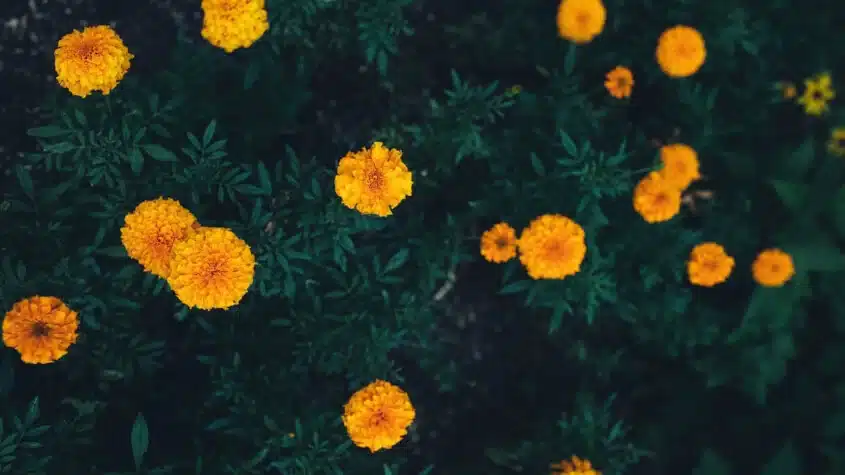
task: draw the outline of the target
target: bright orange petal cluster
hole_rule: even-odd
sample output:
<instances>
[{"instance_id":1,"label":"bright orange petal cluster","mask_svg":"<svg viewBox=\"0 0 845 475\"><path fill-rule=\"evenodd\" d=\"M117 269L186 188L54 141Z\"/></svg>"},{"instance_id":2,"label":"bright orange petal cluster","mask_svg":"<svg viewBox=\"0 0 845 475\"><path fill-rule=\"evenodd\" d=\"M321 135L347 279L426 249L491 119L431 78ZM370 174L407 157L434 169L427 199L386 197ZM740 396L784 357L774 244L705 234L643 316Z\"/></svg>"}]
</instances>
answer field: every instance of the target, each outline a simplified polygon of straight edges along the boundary
<instances>
[{"instance_id":1,"label":"bright orange petal cluster","mask_svg":"<svg viewBox=\"0 0 845 475\"><path fill-rule=\"evenodd\" d=\"M606 9L601 0L562 0L559 6L557 16L557 25L560 36L565 39L577 44L587 44L603 31L606 20Z\"/></svg>"},{"instance_id":2,"label":"bright orange petal cluster","mask_svg":"<svg viewBox=\"0 0 845 475\"><path fill-rule=\"evenodd\" d=\"M787 253L779 249L774 248L761 251L752 263L752 274L755 281L762 286L771 287L781 287L795 275L795 267L791 256Z\"/></svg>"},{"instance_id":3,"label":"bright orange petal cluster","mask_svg":"<svg viewBox=\"0 0 845 475\"><path fill-rule=\"evenodd\" d=\"M503 263L508 261L515 257L517 252L517 239L515 230L507 223L501 222L484 232L481 237L480 248L480 253L487 261L495 263Z\"/></svg>"},{"instance_id":4,"label":"bright orange petal cluster","mask_svg":"<svg viewBox=\"0 0 845 475\"><path fill-rule=\"evenodd\" d=\"M84 98L94 91L99 91L103 94L109 94L123 78L129 69L133 56L115 31L107 25L85 27L82 32L75 30L61 38L54 53L54 59L57 82L72 94Z\"/></svg>"},{"instance_id":5,"label":"bright orange petal cluster","mask_svg":"<svg viewBox=\"0 0 845 475\"><path fill-rule=\"evenodd\" d=\"M629 98L633 90L634 80L632 70L622 66L618 66L606 74L606 80L604 84L606 89L611 96L617 99Z\"/></svg>"},{"instance_id":6,"label":"bright orange petal cluster","mask_svg":"<svg viewBox=\"0 0 845 475\"><path fill-rule=\"evenodd\" d=\"M203 25L201 34L209 43L230 53L237 49L250 47L254 43L269 29L268 16L265 6L265 0L202 0L201 7L203 11Z\"/></svg>"},{"instance_id":7,"label":"bright orange petal cluster","mask_svg":"<svg viewBox=\"0 0 845 475\"><path fill-rule=\"evenodd\" d=\"M125 218L125 223L121 230L121 240L129 256L139 262L146 271L163 278L167 278L169 274L172 250L175 243L183 240L198 228L199 224L194 215L175 200L167 198L160 198L142 202L129 214Z\"/></svg>"},{"instance_id":8,"label":"bright orange petal cluster","mask_svg":"<svg viewBox=\"0 0 845 475\"><path fill-rule=\"evenodd\" d=\"M565 460L551 465L552 471L552 475L601 475L601 473L593 468L591 463L576 456L572 456L570 460Z\"/></svg>"},{"instance_id":9,"label":"bright orange petal cluster","mask_svg":"<svg viewBox=\"0 0 845 475\"><path fill-rule=\"evenodd\" d=\"M535 219L522 232L518 242L519 257L529 276L534 279L563 279L578 272L586 254L585 232L579 224L566 216L555 214L546 214Z\"/></svg>"},{"instance_id":10,"label":"bright orange petal cluster","mask_svg":"<svg viewBox=\"0 0 845 475\"><path fill-rule=\"evenodd\" d=\"M344 205L361 213L383 217L391 215L393 209L412 193L413 179L410 171L402 160L401 150L387 148L380 142L375 142L371 148L364 148L358 152L349 152L339 162L335 179L335 192L341 199Z\"/></svg>"},{"instance_id":11,"label":"bright orange petal cluster","mask_svg":"<svg viewBox=\"0 0 845 475\"><path fill-rule=\"evenodd\" d=\"M678 78L691 76L701 68L706 58L706 51L704 39L700 32L694 28L682 25L678 25L667 29L660 35L656 51L656 59L659 66L664 73L671 77Z\"/></svg>"},{"instance_id":12,"label":"bright orange petal cluster","mask_svg":"<svg viewBox=\"0 0 845 475\"><path fill-rule=\"evenodd\" d=\"M636 212L641 215L646 222L651 223L665 222L671 219L679 213L681 202L681 191L671 182L658 172L651 172L642 178L635 187L633 195L633 206Z\"/></svg>"},{"instance_id":13,"label":"bright orange petal cluster","mask_svg":"<svg viewBox=\"0 0 845 475\"><path fill-rule=\"evenodd\" d=\"M77 312L73 311L58 298L46 296L34 296L15 303L5 316L2 326L4 344L18 351L23 362L31 364L41 364L52 363L67 354L68 349L77 339L77 331L79 323Z\"/></svg>"},{"instance_id":14,"label":"bright orange petal cluster","mask_svg":"<svg viewBox=\"0 0 845 475\"><path fill-rule=\"evenodd\" d=\"M383 380L376 380L353 394L345 405L342 421L352 442L359 447L366 448L373 452L391 448L401 441L407 433L407 429L414 420L416 415L415 410L407 393L397 386Z\"/></svg>"},{"instance_id":15,"label":"bright orange petal cluster","mask_svg":"<svg viewBox=\"0 0 845 475\"><path fill-rule=\"evenodd\" d=\"M666 181L682 191L686 190L694 181L700 179L699 163L696 151L691 147L687 145L679 143L664 145L660 150L661 167L658 171Z\"/></svg>"},{"instance_id":16,"label":"bright orange petal cluster","mask_svg":"<svg viewBox=\"0 0 845 475\"><path fill-rule=\"evenodd\" d=\"M690 283L700 286L709 287L725 282L730 275L734 267L735 262L733 258L727 254L723 246L713 242L705 242L697 245L693 248L687 263L687 272Z\"/></svg>"}]
</instances>

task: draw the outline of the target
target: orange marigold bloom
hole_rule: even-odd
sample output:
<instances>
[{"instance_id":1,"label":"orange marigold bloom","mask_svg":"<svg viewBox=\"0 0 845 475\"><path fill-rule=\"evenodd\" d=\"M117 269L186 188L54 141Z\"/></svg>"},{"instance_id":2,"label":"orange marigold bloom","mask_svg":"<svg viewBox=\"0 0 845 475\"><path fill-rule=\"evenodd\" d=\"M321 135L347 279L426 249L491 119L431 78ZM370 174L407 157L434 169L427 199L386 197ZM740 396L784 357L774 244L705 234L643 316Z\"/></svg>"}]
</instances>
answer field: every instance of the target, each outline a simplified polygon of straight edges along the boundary
<instances>
[{"instance_id":1,"label":"orange marigold bloom","mask_svg":"<svg viewBox=\"0 0 845 475\"><path fill-rule=\"evenodd\" d=\"M759 253L752 265L752 272L754 280L760 285L768 287L780 287L790 280L795 275L795 270L793 260L789 254L779 249L774 248L765 250Z\"/></svg>"},{"instance_id":2,"label":"orange marigold bloom","mask_svg":"<svg viewBox=\"0 0 845 475\"><path fill-rule=\"evenodd\" d=\"M668 221L679 213L681 204L681 192L679 188L658 172L651 172L641 179L634 189L633 198L633 207L643 218L647 223L655 223Z\"/></svg>"},{"instance_id":3,"label":"orange marigold bloom","mask_svg":"<svg viewBox=\"0 0 845 475\"><path fill-rule=\"evenodd\" d=\"M619 99L630 97L633 88L634 82L633 74L630 69L622 66L618 66L606 74L605 87L612 97Z\"/></svg>"},{"instance_id":4,"label":"orange marigold bloom","mask_svg":"<svg viewBox=\"0 0 845 475\"><path fill-rule=\"evenodd\" d=\"M201 7L203 11L203 25L201 34L209 43L230 53L237 49L249 47L259 39L269 29L268 16L265 6L265 0L202 0Z\"/></svg>"},{"instance_id":5,"label":"orange marigold bloom","mask_svg":"<svg viewBox=\"0 0 845 475\"><path fill-rule=\"evenodd\" d=\"M687 26L679 25L667 29L660 36L656 50L656 59L662 71L670 77L687 77L697 72L704 63L706 56L705 42L700 32L694 28Z\"/></svg>"},{"instance_id":6,"label":"orange marigold bloom","mask_svg":"<svg viewBox=\"0 0 845 475\"><path fill-rule=\"evenodd\" d=\"M685 190L692 182L700 178L699 167L699 163L696 151L691 147L684 144L676 143L661 147L660 152L660 157L662 166L659 172L663 178L681 190Z\"/></svg>"},{"instance_id":7,"label":"orange marigold bloom","mask_svg":"<svg viewBox=\"0 0 845 475\"><path fill-rule=\"evenodd\" d=\"M206 310L213 309L226 309L239 303L250 287L254 279L255 258L248 244L239 238L234 232L226 228L204 227L174 245L168 282L179 300L188 307L194 307Z\"/></svg>"},{"instance_id":8,"label":"orange marigold bloom","mask_svg":"<svg viewBox=\"0 0 845 475\"><path fill-rule=\"evenodd\" d=\"M576 456L572 456L570 460L564 460L560 462L551 464L552 471L552 475L601 475L601 472L594 469L589 461L581 459Z\"/></svg>"},{"instance_id":9,"label":"orange marigold bloom","mask_svg":"<svg viewBox=\"0 0 845 475\"><path fill-rule=\"evenodd\" d=\"M182 206L178 201L171 199L159 198L142 202L129 214L125 218L125 223L121 230L121 240L129 256L139 262L146 271L163 278L168 278L172 250L175 243L183 240L199 226L193 214Z\"/></svg>"},{"instance_id":10,"label":"orange marigold bloom","mask_svg":"<svg viewBox=\"0 0 845 475\"><path fill-rule=\"evenodd\" d=\"M15 303L10 311L6 313L2 326L4 344L18 351L23 362L30 364L41 364L52 363L67 354L67 349L77 340L78 315L56 297L34 296Z\"/></svg>"},{"instance_id":11,"label":"orange marigold bloom","mask_svg":"<svg viewBox=\"0 0 845 475\"><path fill-rule=\"evenodd\" d=\"M687 269L689 280L692 284L706 287L710 287L722 283L727 280L733 269L735 263L733 258L727 254L723 246L712 242L705 242L695 246L691 252L687 265Z\"/></svg>"},{"instance_id":12,"label":"orange marigold bloom","mask_svg":"<svg viewBox=\"0 0 845 475\"><path fill-rule=\"evenodd\" d=\"M383 380L376 380L353 394L345 405L342 421L352 442L359 447L366 448L373 452L384 449L388 449L399 443L406 434L408 428L415 418L415 410L407 393L397 386Z\"/></svg>"},{"instance_id":13,"label":"orange marigold bloom","mask_svg":"<svg viewBox=\"0 0 845 475\"><path fill-rule=\"evenodd\" d=\"M561 37L577 44L584 44L591 41L602 32L606 21L606 10L601 0L562 0L559 6L557 14L557 24L559 33Z\"/></svg>"},{"instance_id":14,"label":"orange marigold bloom","mask_svg":"<svg viewBox=\"0 0 845 475\"><path fill-rule=\"evenodd\" d=\"M387 148L380 142L375 142L370 149L364 148L358 152L349 152L339 162L335 179L335 191L346 207L357 210L361 213L383 217L391 215L393 209L412 193L413 178L403 160L401 150Z\"/></svg>"},{"instance_id":15,"label":"orange marigold bloom","mask_svg":"<svg viewBox=\"0 0 845 475\"><path fill-rule=\"evenodd\" d=\"M487 261L495 263L503 263L508 261L516 256L517 240L515 230L508 224L503 222L497 224L482 234L480 246L480 253Z\"/></svg>"},{"instance_id":16,"label":"orange marigold bloom","mask_svg":"<svg viewBox=\"0 0 845 475\"><path fill-rule=\"evenodd\" d=\"M105 95L109 94L127 73L133 56L115 31L107 25L85 27L81 32L77 30L62 36L54 53L54 61L57 82L72 94L81 97L85 97L95 90Z\"/></svg>"},{"instance_id":17,"label":"orange marigold bloom","mask_svg":"<svg viewBox=\"0 0 845 475\"><path fill-rule=\"evenodd\" d=\"M546 214L534 219L527 228L523 230L518 241L519 257L529 276L534 279L563 279L578 272L586 254L585 232L579 224L565 216L554 214Z\"/></svg>"}]
</instances>

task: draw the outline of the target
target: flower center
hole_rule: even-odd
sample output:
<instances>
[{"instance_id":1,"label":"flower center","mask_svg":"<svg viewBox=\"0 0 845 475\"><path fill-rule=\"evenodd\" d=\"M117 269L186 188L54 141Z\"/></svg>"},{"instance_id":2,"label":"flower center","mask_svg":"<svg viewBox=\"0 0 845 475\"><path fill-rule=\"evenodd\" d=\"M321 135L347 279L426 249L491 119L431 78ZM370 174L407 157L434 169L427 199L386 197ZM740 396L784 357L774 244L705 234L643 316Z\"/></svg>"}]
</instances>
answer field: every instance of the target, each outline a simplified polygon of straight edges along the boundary
<instances>
[{"instance_id":1,"label":"flower center","mask_svg":"<svg viewBox=\"0 0 845 475\"><path fill-rule=\"evenodd\" d=\"M217 259L210 259L203 270L202 275L202 279L205 285L207 285L212 282L216 280L219 276L223 274L225 270L224 264L221 260Z\"/></svg>"},{"instance_id":2,"label":"flower center","mask_svg":"<svg viewBox=\"0 0 845 475\"><path fill-rule=\"evenodd\" d=\"M372 190L382 190L385 184L385 179L384 174L379 170L374 168L367 171L365 178L365 182L368 188Z\"/></svg>"},{"instance_id":3,"label":"flower center","mask_svg":"<svg viewBox=\"0 0 845 475\"><path fill-rule=\"evenodd\" d=\"M87 62L90 62L97 52L97 48L96 45L86 41L87 42L83 42L77 46L76 53L77 57Z\"/></svg>"},{"instance_id":4,"label":"flower center","mask_svg":"<svg viewBox=\"0 0 845 475\"><path fill-rule=\"evenodd\" d=\"M507 238L503 237L500 237L495 240L495 246L500 249L504 249L508 246L508 242Z\"/></svg>"},{"instance_id":5,"label":"flower center","mask_svg":"<svg viewBox=\"0 0 845 475\"><path fill-rule=\"evenodd\" d=\"M36 338L42 338L47 336L51 333L48 325L43 322L37 322L32 325L30 332L32 336Z\"/></svg>"},{"instance_id":6,"label":"flower center","mask_svg":"<svg viewBox=\"0 0 845 475\"><path fill-rule=\"evenodd\" d=\"M589 13L585 12L581 11L583 12L578 12L575 16L575 23L581 27L585 27L589 24L590 17Z\"/></svg>"}]
</instances>

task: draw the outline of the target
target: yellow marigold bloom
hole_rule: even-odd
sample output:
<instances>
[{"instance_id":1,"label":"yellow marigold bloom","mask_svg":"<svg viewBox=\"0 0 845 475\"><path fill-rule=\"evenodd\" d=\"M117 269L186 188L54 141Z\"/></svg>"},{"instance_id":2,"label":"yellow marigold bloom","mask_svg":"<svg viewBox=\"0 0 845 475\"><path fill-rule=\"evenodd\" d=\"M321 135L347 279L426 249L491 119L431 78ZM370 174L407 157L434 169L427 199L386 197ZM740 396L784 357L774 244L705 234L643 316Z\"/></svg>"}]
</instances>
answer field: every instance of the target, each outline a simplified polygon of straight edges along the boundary
<instances>
[{"instance_id":1,"label":"yellow marigold bloom","mask_svg":"<svg viewBox=\"0 0 845 475\"><path fill-rule=\"evenodd\" d=\"M604 84L606 89L612 97L619 99L630 97L633 88L634 82L633 74L631 70L622 66L618 66L606 74L606 80Z\"/></svg>"},{"instance_id":2,"label":"yellow marigold bloom","mask_svg":"<svg viewBox=\"0 0 845 475\"><path fill-rule=\"evenodd\" d=\"M495 263L503 263L508 261L516 256L517 240L515 230L508 224L503 222L497 224L482 234L480 246L480 253L487 261Z\"/></svg>"},{"instance_id":3,"label":"yellow marigold bloom","mask_svg":"<svg viewBox=\"0 0 845 475\"><path fill-rule=\"evenodd\" d=\"M520 260L530 277L534 279L563 279L578 272L586 254L585 232L579 224L567 217L556 214L546 214L534 219L527 228L523 230L518 241L518 248L520 252Z\"/></svg>"},{"instance_id":4,"label":"yellow marigold bloom","mask_svg":"<svg viewBox=\"0 0 845 475\"><path fill-rule=\"evenodd\" d=\"M705 42L700 32L694 28L682 25L678 25L667 29L660 35L656 51L656 59L662 71L667 75L675 78L691 76L699 70L704 63L706 56Z\"/></svg>"},{"instance_id":5,"label":"yellow marigold bloom","mask_svg":"<svg viewBox=\"0 0 845 475\"><path fill-rule=\"evenodd\" d=\"M345 405L342 421L352 442L359 447L366 448L373 452L384 449L388 449L399 443L406 434L408 428L415 418L415 410L407 393L400 388L386 381L376 380L353 394Z\"/></svg>"},{"instance_id":6,"label":"yellow marigold bloom","mask_svg":"<svg viewBox=\"0 0 845 475\"><path fill-rule=\"evenodd\" d=\"M828 102L835 98L835 92L832 85L832 80L829 73L822 73L813 77L805 79L805 89L803 94L798 100L799 104L803 105L806 114L810 115L819 116L828 110Z\"/></svg>"},{"instance_id":7,"label":"yellow marigold bloom","mask_svg":"<svg viewBox=\"0 0 845 475\"><path fill-rule=\"evenodd\" d=\"M18 351L23 362L31 364L44 364L53 362L64 356L69 348L77 339L78 315L56 297L34 296L15 303L11 310L6 313L2 326L4 344Z\"/></svg>"},{"instance_id":8,"label":"yellow marigold bloom","mask_svg":"<svg viewBox=\"0 0 845 475\"><path fill-rule=\"evenodd\" d=\"M583 460L576 456L572 456L570 460L565 460L551 465L552 471L552 475L601 475L601 472L594 469L589 461Z\"/></svg>"},{"instance_id":9,"label":"yellow marigold bloom","mask_svg":"<svg viewBox=\"0 0 845 475\"><path fill-rule=\"evenodd\" d=\"M260 38L269 29L268 16L265 6L265 0L202 0L201 7L203 11L203 25L201 34L209 43L230 53L237 49L249 47Z\"/></svg>"},{"instance_id":10,"label":"yellow marigold bloom","mask_svg":"<svg viewBox=\"0 0 845 475\"><path fill-rule=\"evenodd\" d=\"M107 25L85 27L81 32L77 30L62 36L54 53L54 60L57 82L72 94L84 98L94 91L99 91L103 94L109 94L127 73L133 56L115 31Z\"/></svg>"},{"instance_id":11,"label":"yellow marigold bloom","mask_svg":"<svg viewBox=\"0 0 845 475\"><path fill-rule=\"evenodd\" d=\"M841 156L845 156L845 127L836 127L831 131L831 135L827 143L827 148L830 153L834 155Z\"/></svg>"},{"instance_id":12,"label":"yellow marigold bloom","mask_svg":"<svg viewBox=\"0 0 845 475\"><path fill-rule=\"evenodd\" d=\"M129 256L139 262L146 271L163 278L167 278L169 274L172 250L175 243L183 240L199 226L193 214L182 206L178 201L171 199L160 198L142 202L129 214L125 218L125 223L121 230L121 240Z\"/></svg>"},{"instance_id":13,"label":"yellow marigold bloom","mask_svg":"<svg viewBox=\"0 0 845 475\"><path fill-rule=\"evenodd\" d=\"M640 180L634 189L633 198L633 207L643 218L647 223L655 223L668 221L679 213L681 204L681 191L675 183L668 181L660 172L651 172Z\"/></svg>"},{"instance_id":14,"label":"yellow marigold bloom","mask_svg":"<svg viewBox=\"0 0 845 475\"><path fill-rule=\"evenodd\" d=\"M679 143L662 146L660 152L660 157L662 164L662 168L658 171L664 179L681 190L685 190L692 182L700 178L699 163L696 152L692 147Z\"/></svg>"},{"instance_id":15,"label":"yellow marigold bloom","mask_svg":"<svg viewBox=\"0 0 845 475\"><path fill-rule=\"evenodd\" d=\"M792 258L789 254L779 249L774 248L765 250L758 254L752 265L752 274L755 281L762 286L771 287L779 287L783 285L794 276L795 270Z\"/></svg>"},{"instance_id":16,"label":"yellow marigold bloom","mask_svg":"<svg viewBox=\"0 0 845 475\"><path fill-rule=\"evenodd\" d=\"M349 152L339 162L335 179L335 191L346 207L357 210L361 213L384 217L392 214L392 210L407 197L411 195L413 182L412 175L402 160L401 150L387 148L380 142L375 142L370 149L364 148L358 152Z\"/></svg>"},{"instance_id":17,"label":"yellow marigold bloom","mask_svg":"<svg viewBox=\"0 0 845 475\"><path fill-rule=\"evenodd\" d=\"M691 252L687 265L687 269L689 280L692 284L707 287L711 287L726 281L733 269L735 263L733 258L727 254L725 250L721 245L711 242L705 242L695 246Z\"/></svg>"},{"instance_id":18,"label":"yellow marigold bloom","mask_svg":"<svg viewBox=\"0 0 845 475\"><path fill-rule=\"evenodd\" d=\"M562 0L559 6L557 14L557 25L560 36L565 39L577 44L584 44L591 41L602 32L606 21L606 10L601 0Z\"/></svg>"},{"instance_id":19,"label":"yellow marigold bloom","mask_svg":"<svg viewBox=\"0 0 845 475\"><path fill-rule=\"evenodd\" d=\"M254 279L255 258L248 244L242 240L233 232L227 228L201 227L186 239L174 245L168 282L179 300L188 307L196 307L204 310L215 309L226 309L239 303L250 287Z\"/></svg>"}]
</instances>

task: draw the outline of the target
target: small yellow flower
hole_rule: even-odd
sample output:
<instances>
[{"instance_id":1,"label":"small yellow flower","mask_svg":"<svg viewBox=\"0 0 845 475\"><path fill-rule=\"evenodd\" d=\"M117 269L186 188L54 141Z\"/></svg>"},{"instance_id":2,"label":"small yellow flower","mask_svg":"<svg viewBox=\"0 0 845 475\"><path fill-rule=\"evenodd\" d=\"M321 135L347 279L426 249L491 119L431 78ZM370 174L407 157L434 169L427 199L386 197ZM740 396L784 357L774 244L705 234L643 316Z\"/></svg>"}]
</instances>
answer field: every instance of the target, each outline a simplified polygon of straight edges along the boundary
<instances>
[{"instance_id":1,"label":"small yellow flower","mask_svg":"<svg viewBox=\"0 0 845 475\"><path fill-rule=\"evenodd\" d=\"M209 43L230 53L237 49L250 47L254 43L269 29L268 16L265 6L265 0L202 0L201 7L203 11L203 25L201 34Z\"/></svg>"},{"instance_id":2,"label":"small yellow flower","mask_svg":"<svg viewBox=\"0 0 845 475\"><path fill-rule=\"evenodd\" d=\"M691 252L687 265L687 271L689 280L692 284L707 287L711 287L726 281L733 269L735 263L733 258L727 254L723 246L712 242L705 242L695 246Z\"/></svg>"},{"instance_id":3,"label":"small yellow flower","mask_svg":"<svg viewBox=\"0 0 845 475\"><path fill-rule=\"evenodd\" d=\"M370 149L365 148L358 152L349 152L339 162L335 179L335 191L346 207L357 210L361 213L383 217L391 215L393 209L412 193L412 174L402 160L402 151L395 149L388 149L380 142L375 142Z\"/></svg>"},{"instance_id":4,"label":"small yellow flower","mask_svg":"<svg viewBox=\"0 0 845 475\"><path fill-rule=\"evenodd\" d=\"M529 276L533 279L563 279L578 272L586 254L585 232L579 224L565 216L554 214L546 214L534 219L527 228L523 230L518 241L519 257Z\"/></svg>"},{"instance_id":5,"label":"small yellow flower","mask_svg":"<svg viewBox=\"0 0 845 475\"><path fill-rule=\"evenodd\" d=\"M630 97L633 88L634 82L633 74L631 70L622 66L618 66L607 73L604 85L610 95L615 98L620 99Z\"/></svg>"},{"instance_id":6,"label":"small yellow flower","mask_svg":"<svg viewBox=\"0 0 845 475\"><path fill-rule=\"evenodd\" d=\"M802 95L798 100L799 104L803 105L806 114L810 115L819 116L828 110L828 103L835 98L835 92L832 85L832 80L829 73L822 73L804 80L805 89Z\"/></svg>"},{"instance_id":7,"label":"small yellow flower","mask_svg":"<svg viewBox=\"0 0 845 475\"><path fill-rule=\"evenodd\" d=\"M487 261L495 263L503 263L508 261L516 256L517 240L515 230L507 223L502 222L497 224L482 234L480 246L480 253Z\"/></svg>"},{"instance_id":8,"label":"small yellow flower","mask_svg":"<svg viewBox=\"0 0 845 475\"><path fill-rule=\"evenodd\" d=\"M517 84L510 87L505 91L505 95L509 97L513 97L519 95L522 91L523 89L521 85Z\"/></svg>"},{"instance_id":9,"label":"small yellow flower","mask_svg":"<svg viewBox=\"0 0 845 475\"><path fill-rule=\"evenodd\" d=\"M795 273L793 261L790 255L782 250L773 248L765 250L758 254L752 265L752 274L755 281L762 286L771 287L779 287L783 285L793 277Z\"/></svg>"},{"instance_id":10,"label":"small yellow flower","mask_svg":"<svg viewBox=\"0 0 845 475\"><path fill-rule=\"evenodd\" d=\"M72 310L59 299L55 297L35 296L16 302L5 316L2 326L4 344L18 351L24 364L45 364L54 362L64 356L71 345L77 340L78 314Z\"/></svg>"},{"instance_id":11,"label":"small yellow flower","mask_svg":"<svg viewBox=\"0 0 845 475\"><path fill-rule=\"evenodd\" d=\"M683 191L694 181L700 179L699 164L696 151L692 147L679 143L662 146L660 152L660 157L662 164L662 168L658 171L664 179L679 189Z\"/></svg>"},{"instance_id":12,"label":"small yellow flower","mask_svg":"<svg viewBox=\"0 0 845 475\"><path fill-rule=\"evenodd\" d=\"M115 31L107 25L85 27L81 32L77 30L62 36L54 53L54 59L57 82L72 94L84 98L94 91L99 91L105 95L109 94L123 78L129 69L133 56Z\"/></svg>"},{"instance_id":13,"label":"small yellow flower","mask_svg":"<svg viewBox=\"0 0 845 475\"><path fill-rule=\"evenodd\" d=\"M353 394L345 405L342 421L352 442L359 447L366 448L373 452L391 448L401 441L407 433L407 429L415 418L415 410L407 393L397 386L383 380L376 380Z\"/></svg>"},{"instance_id":14,"label":"small yellow flower","mask_svg":"<svg viewBox=\"0 0 845 475\"><path fill-rule=\"evenodd\" d=\"M560 36L565 39L577 44L587 44L603 31L606 20L606 9L601 0L562 0L559 5L557 16L557 25Z\"/></svg>"},{"instance_id":15,"label":"small yellow flower","mask_svg":"<svg viewBox=\"0 0 845 475\"><path fill-rule=\"evenodd\" d=\"M679 25L666 29L660 36L656 50L656 59L662 71L667 75L674 78L687 77L692 75L698 71L704 63L706 58L706 49L703 37L699 31L689 26Z\"/></svg>"},{"instance_id":16,"label":"small yellow flower","mask_svg":"<svg viewBox=\"0 0 845 475\"><path fill-rule=\"evenodd\" d=\"M674 183L669 181L658 172L651 172L640 180L634 189L633 198L633 207L643 218L647 223L655 223L668 221L679 213L681 205L681 191Z\"/></svg>"},{"instance_id":17,"label":"small yellow flower","mask_svg":"<svg viewBox=\"0 0 845 475\"><path fill-rule=\"evenodd\" d=\"M165 279L169 274L172 249L175 243L183 240L199 226L195 217L177 201L172 199L159 198L142 202L134 210L125 217L125 223L121 230L121 240L129 256L137 261L143 266L144 270Z\"/></svg>"},{"instance_id":18,"label":"small yellow flower","mask_svg":"<svg viewBox=\"0 0 845 475\"><path fill-rule=\"evenodd\" d=\"M836 127L831 131L831 135L827 143L827 148L830 153L834 155L839 156L845 157L845 127Z\"/></svg>"},{"instance_id":19,"label":"small yellow flower","mask_svg":"<svg viewBox=\"0 0 845 475\"><path fill-rule=\"evenodd\" d=\"M594 469L589 461L581 459L576 456L572 456L570 460L564 460L560 462L551 464L552 475L601 475L601 472Z\"/></svg>"}]
</instances>

